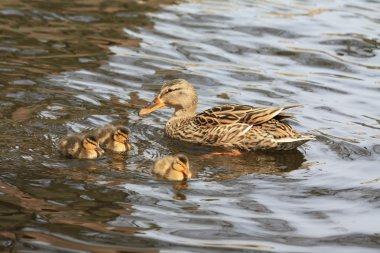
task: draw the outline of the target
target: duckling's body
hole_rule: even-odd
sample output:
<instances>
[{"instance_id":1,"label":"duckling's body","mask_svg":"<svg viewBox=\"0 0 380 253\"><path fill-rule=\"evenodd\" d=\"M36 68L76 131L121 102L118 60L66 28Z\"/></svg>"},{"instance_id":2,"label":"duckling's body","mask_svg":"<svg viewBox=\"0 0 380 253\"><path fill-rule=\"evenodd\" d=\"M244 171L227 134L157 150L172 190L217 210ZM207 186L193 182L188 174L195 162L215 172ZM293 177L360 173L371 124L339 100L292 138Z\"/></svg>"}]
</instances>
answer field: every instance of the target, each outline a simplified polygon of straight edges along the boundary
<instances>
[{"instance_id":1,"label":"duckling's body","mask_svg":"<svg viewBox=\"0 0 380 253\"><path fill-rule=\"evenodd\" d=\"M64 156L72 158L85 159L95 159L101 156L105 152L99 145L98 139L92 135L73 135L65 138L60 142L59 147L61 152Z\"/></svg>"},{"instance_id":2,"label":"duckling's body","mask_svg":"<svg viewBox=\"0 0 380 253\"><path fill-rule=\"evenodd\" d=\"M160 176L165 179L175 181L180 181L188 179L192 177L192 174L189 167L190 167L188 158L185 155L179 154L175 155L172 155L163 157L155 162L153 168L153 173L154 173Z\"/></svg>"},{"instance_id":3,"label":"duckling's body","mask_svg":"<svg viewBox=\"0 0 380 253\"><path fill-rule=\"evenodd\" d=\"M125 152L131 149L132 146L128 143L130 131L127 127L121 126L115 126L109 125L98 129L94 131L94 134L99 140L100 145L103 149L108 150L115 152Z\"/></svg>"},{"instance_id":4,"label":"duckling's body","mask_svg":"<svg viewBox=\"0 0 380 253\"><path fill-rule=\"evenodd\" d=\"M263 108L246 105L234 104L227 104L214 107L196 115L197 105L198 101L196 92L193 86L185 80L181 79L175 79L164 84L156 98L145 108L140 111L140 115L148 114L155 110L166 106L174 108L175 112L171 118L167 123L165 129L166 135L172 138L192 143L238 150L252 150L263 149L286 150L293 149L314 138L314 136L301 134L292 129L284 120L293 116L282 111L286 109L299 106L297 105Z\"/></svg>"}]
</instances>

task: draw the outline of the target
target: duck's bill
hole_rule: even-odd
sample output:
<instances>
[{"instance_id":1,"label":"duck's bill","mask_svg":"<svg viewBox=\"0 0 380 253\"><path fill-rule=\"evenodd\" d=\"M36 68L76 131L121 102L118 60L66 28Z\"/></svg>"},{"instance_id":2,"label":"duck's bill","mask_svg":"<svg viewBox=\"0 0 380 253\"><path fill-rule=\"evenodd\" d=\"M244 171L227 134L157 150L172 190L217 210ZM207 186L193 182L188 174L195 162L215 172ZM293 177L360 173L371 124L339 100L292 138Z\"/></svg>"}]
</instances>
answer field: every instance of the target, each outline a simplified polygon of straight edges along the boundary
<instances>
[{"instance_id":1,"label":"duck's bill","mask_svg":"<svg viewBox=\"0 0 380 253\"><path fill-rule=\"evenodd\" d=\"M165 103L159 98L157 97L146 107L140 110L139 115L142 116L146 115L160 108L165 107Z\"/></svg>"}]
</instances>

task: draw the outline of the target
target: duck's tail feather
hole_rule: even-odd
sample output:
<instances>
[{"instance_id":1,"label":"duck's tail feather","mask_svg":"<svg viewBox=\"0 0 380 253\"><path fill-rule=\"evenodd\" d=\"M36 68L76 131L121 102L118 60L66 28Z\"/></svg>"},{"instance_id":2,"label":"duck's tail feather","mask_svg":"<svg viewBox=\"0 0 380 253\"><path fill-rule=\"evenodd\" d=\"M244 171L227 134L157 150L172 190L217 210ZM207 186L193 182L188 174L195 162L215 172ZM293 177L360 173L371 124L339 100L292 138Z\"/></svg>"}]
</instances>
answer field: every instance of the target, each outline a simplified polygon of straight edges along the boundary
<instances>
[{"instance_id":1,"label":"duck's tail feather","mask_svg":"<svg viewBox=\"0 0 380 253\"><path fill-rule=\"evenodd\" d=\"M275 119L282 121L282 120L286 120L290 119L295 120L295 114L293 113L289 113L281 111L278 115L275 116ZM293 105L289 105L281 107L284 108L281 110L286 110L290 108L303 107L303 105L300 105L297 104Z\"/></svg>"},{"instance_id":2,"label":"duck's tail feather","mask_svg":"<svg viewBox=\"0 0 380 253\"><path fill-rule=\"evenodd\" d=\"M291 105L283 106L283 110L289 109L290 108L303 107L303 105L297 104L293 104L295 105Z\"/></svg>"},{"instance_id":3,"label":"duck's tail feather","mask_svg":"<svg viewBox=\"0 0 380 253\"><path fill-rule=\"evenodd\" d=\"M287 150L294 149L310 140L315 140L315 136L311 135L301 135L297 138L284 138L276 139L277 145L276 149L281 150Z\"/></svg>"}]
</instances>

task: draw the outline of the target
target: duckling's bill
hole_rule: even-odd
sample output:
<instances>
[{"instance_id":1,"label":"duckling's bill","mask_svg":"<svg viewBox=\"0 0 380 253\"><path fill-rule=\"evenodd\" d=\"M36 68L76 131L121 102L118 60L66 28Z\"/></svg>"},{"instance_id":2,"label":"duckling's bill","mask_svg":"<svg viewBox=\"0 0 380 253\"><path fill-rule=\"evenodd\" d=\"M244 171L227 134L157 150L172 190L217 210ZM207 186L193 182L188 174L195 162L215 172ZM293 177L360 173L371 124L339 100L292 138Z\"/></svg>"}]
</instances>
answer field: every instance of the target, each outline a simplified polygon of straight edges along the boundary
<instances>
[{"instance_id":1,"label":"duckling's bill","mask_svg":"<svg viewBox=\"0 0 380 253\"><path fill-rule=\"evenodd\" d=\"M164 102L158 97L156 97L148 106L140 110L139 115L139 116L143 116L148 114L158 109L166 106Z\"/></svg>"},{"instance_id":2,"label":"duckling's bill","mask_svg":"<svg viewBox=\"0 0 380 253\"><path fill-rule=\"evenodd\" d=\"M173 165L173 166L175 170L180 171L186 176L186 179L190 179L192 176L192 174L188 165L189 164L177 164L179 163Z\"/></svg>"}]
</instances>

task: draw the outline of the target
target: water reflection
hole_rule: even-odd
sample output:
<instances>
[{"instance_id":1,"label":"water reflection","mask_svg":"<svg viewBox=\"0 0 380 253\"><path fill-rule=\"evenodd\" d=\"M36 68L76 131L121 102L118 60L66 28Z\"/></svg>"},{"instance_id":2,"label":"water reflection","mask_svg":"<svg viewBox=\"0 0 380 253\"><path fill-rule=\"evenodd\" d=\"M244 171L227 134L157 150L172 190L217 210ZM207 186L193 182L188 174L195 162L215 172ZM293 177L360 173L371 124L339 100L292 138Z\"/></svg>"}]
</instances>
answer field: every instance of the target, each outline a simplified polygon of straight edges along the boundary
<instances>
[{"instance_id":1,"label":"water reflection","mask_svg":"<svg viewBox=\"0 0 380 253\"><path fill-rule=\"evenodd\" d=\"M9 231L17 230L28 220L39 223L44 224L42 227L50 228L51 232L47 233L39 229L24 227L20 232L16 238L12 232L2 232L0 235L14 244L19 241L24 244L26 248L34 246L41 249L41 242L46 242L50 249L58 247L62 247L70 249L77 249L88 250L96 252L118 252L121 250L139 252L157 252L146 249L144 250L127 246L129 247L111 247L99 244L96 246L92 244L88 244L83 241L78 243L66 238L55 233L56 229L61 234L66 234L71 237L75 235L75 227L81 231L93 231L90 233L106 234L117 236L131 236L140 231L138 227L121 227L117 225L113 226L104 222L107 220L111 221L117 218L129 216L133 211L133 207L129 204L124 202L126 195L115 191L112 193L107 190L92 196L85 194L81 194L78 199L66 191L66 194L54 195L46 193L46 197L49 199L55 198L53 202L43 200L44 190L49 191L49 189L37 188L32 189L27 187L26 189L31 195L25 193L13 186L0 181L0 186L2 194L1 199L2 211L0 228ZM70 201L65 204L62 202L70 199L75 201ZM57 188L57 185L49 185L49 187ZM36 198L32 195L37 195L43 198ZM74 173L69 174L75 177ZM56 202L60 199L61 203Z\"/></svg>"},{"instance_id":2,"label":"water reflection","mask_svg":"<svg viewBox=\"0 0 380 253\"><path fill-rule=\"evenodd\" d=\"M377 112L379 84L379 41L374 35L378 25L378 3L369 0L359 6L355 1L304 2L248 1L184 1L145 16L145 10L156 10L156 5L144 8L153 2L99 1L48 2L2 1L0 5L0 19L3 33L0 42L0 200L0 251L14 251L169 252L322 252L328 250L335 252L377 252L379 247L379 169L379 117ZM299 121L292 123L299 132L310 131L319 138L301 149L288 152L251 152L240 157L203 160L200 156L210 151L206 148L175 142L164 137L163 127L171 112L163 110L147 118L141 119L136 113L154 96L165 80L185 78L199 89L199 111L224 103L236 103L266 106L303 103L304 108L295 110ZM62 136L95 128L107 124L125 124L131 128L134 149L124 155L108 155L95 161L68 160L59 155L56 146ZM173 183L158 179L151 174L151 165L158 157L179 152L187 154L195 174L191 181Z\"/></svg>"},{"instance_id":3,"label":"water reflection","mask_svg":"<svg viewBox=\"0 0 380 253\"><path fill-rule=\"evenodd\" d=\"M45 75L84 68L92 68L100 66L109 52L109 47L113 45L138 46L141 40L126 38L122 31L123 27L152 27L152 23L145 13L157 10L160 4L173 3L173 0L157 1L153 0L147 1L111 1L99 0L83 2L78 0L72 1L68 4L64 1L56 1L52 4L39 1L29 2L17 0L11 2L3 0L0 4L0 20L2 32L2 39L0 43L1 58L0 70L1 74L0 81L4 83L35 85L34 79Z\"/></svg>"},{"instance_id":4,"label":"water reflection","mask_svg":"<svg viewBox=\"0 0 380 253\"><path fill-rule=\"evenodd\" d=\"M203 180L226 180L240 177L245 175L254 174L261 174L284 175L290 171L302 168L305 169L308 167L304 154L298 150L291 150L293 151L281 152L252 152L245 154L241 157L232 159L223 157L216 158L208 162L208 165L203 173L201 173Z\"/></svg>"}]
</instances>

